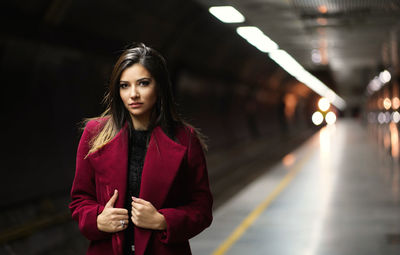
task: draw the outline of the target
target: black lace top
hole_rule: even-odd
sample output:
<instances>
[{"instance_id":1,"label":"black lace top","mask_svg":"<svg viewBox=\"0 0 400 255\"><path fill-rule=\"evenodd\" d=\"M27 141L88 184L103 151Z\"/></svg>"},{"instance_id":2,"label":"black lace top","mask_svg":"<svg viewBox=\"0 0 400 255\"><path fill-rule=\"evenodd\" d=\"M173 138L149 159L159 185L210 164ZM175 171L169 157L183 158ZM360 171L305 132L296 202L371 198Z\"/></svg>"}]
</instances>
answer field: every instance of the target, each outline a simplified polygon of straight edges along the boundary
<instances>
[{"instance_id":1,"label":"black lace top","mask_svg":"<svg viewBox=\"0 0 400 255\"><path fill-rule=\"evenodd\" d=\"M125 231L125 254L132 254L131 246L134 245L134 228L133 224L131 220L131 205L132 201L131 196L139 197L141 179L144 161L145 156L147 151L147 140L150 132L147 130L132 130L129 143L128 167L127 186L127 193L125 207L129 212L129 222L128 227Z\"/></svg>"}]
</instances>

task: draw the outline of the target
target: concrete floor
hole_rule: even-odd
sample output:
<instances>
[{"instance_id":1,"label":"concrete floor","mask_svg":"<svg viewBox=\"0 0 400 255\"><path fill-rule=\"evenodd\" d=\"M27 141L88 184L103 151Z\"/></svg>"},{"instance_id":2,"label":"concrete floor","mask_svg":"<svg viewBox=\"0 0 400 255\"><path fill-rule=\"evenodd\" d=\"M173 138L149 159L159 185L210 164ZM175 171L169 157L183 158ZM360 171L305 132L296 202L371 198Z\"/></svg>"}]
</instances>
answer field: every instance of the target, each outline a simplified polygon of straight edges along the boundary
<instances>
[{"instance_id":1,"label":"concrete floor","mask_svg":"<svg viewBox=\"0 0 400 255\"><path fill-rule=\"evenodd\" d=\"M238 254L321 255L339 255L400 254L400 211L399 168L379 150L377 144L368 137L365 127L353 120L341 120L335 126L325 127L298 149L288 155L278 164L221 206L215 211L213 225L190 241L193 254L213 254L218 255L227 254L234 255Z\"/></svg>"}]
</instances>

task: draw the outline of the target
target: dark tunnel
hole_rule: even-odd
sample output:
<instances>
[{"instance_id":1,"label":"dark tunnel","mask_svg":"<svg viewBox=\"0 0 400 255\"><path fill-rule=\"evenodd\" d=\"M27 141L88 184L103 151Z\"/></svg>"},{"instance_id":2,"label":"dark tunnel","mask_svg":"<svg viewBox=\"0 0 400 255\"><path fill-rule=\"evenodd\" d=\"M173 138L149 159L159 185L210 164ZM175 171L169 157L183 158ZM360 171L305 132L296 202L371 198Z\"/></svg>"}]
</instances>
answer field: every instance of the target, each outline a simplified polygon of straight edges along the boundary
<instances>
[{"instance_id":1,"label":"dark tunnel","mask_svg":"<svg viewBox=\"0 0 400 255\"><path fill-rule=\"evenodd\" d=\"M248 43L235 32L235 26L222 23L208 12L205 2L177 0L163 1L109 1L43 0L35 1L17 0L3 3L0 12L0 82L4 87L2 105L5 131L2 170L0 181L0 254L83 254L88 244L72 220L68 207L71 187L75 172L75 157L84 119L100 115L105 109L102 99L106 92L113 65L125 46L134 42L142 42L156 49L166 58L179 111L184 119L200 129L207 137L208 151L206 155L211 188L214 198L214 210L274 164L317 132L322 126L313 125L311 118L320 96L288 73L272 60ZM335 92L338 87L331 71L320 67L311 72ZM363 104L337 111L339 117L362 117Z\"/></svg>"}]
</instances>

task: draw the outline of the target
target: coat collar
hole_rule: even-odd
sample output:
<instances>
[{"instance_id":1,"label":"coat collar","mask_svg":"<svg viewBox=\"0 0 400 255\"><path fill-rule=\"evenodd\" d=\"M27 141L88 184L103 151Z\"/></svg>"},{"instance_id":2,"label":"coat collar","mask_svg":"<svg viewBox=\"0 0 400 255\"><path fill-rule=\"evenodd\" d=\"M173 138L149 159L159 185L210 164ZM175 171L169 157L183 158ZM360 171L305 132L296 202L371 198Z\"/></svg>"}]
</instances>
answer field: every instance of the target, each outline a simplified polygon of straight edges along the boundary
<instances>
[{"instance_id":1,"label":"coat collar","mask_svg":"<svg viewBox=\"0 0 400 255\"><path fill-rule=\"evenodd\" d=\"M185 146L174 141L165 134L160 126L156 126L152 131L145 158L143 167L141 188L140 193L140 197L149 201L158 209L162 206L171 185L175 177L187 149ZM129 129L126 122L123 127L111 141L99 150L89 156L92 160L95 169L103 169L104 172L109 172L107 181L112 189L118 189L120 196L116 203L116 207L123 207L125 199L128 164L128 159Z\"/></svg>"}]
</instances>

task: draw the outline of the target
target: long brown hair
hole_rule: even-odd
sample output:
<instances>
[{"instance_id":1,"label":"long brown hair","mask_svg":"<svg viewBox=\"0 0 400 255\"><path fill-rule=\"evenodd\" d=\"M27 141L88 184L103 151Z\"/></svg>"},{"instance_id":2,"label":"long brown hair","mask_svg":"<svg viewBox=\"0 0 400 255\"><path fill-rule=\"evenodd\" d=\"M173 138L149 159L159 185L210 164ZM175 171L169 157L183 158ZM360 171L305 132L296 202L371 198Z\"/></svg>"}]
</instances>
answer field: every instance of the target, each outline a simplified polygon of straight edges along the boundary
<instances>
[{"instance_id":1,"label":"long brown hair","mask_svg":"<svg viewBox=\"0 0 400 255\"><path fill-rule=\"evenodd\" d=\"M85 123L92 119L96 119L100 117L107 118L104 125L97 135L90 141L90 148L88 155L96 151L111 141L124 125L127 122L131 131L134 128L130 116L129 112L125 107L120 96L120 78L123 71L134 64L138 63L147 69L156 82L157 99L150 115L150 120L148 130L151 132L156 126L160 126L165 133L174 140L175 134L175 128L180 125L194 127L187 123L177 114L176 105L173 97L172 88L165 60L160 53L153 49L144 45L143 43L135 43L126 47L114 66L109 85L109 89L103 101L107 106L106 110L98 117L94 118L86 119ZM200 133L198 129L194 129L197 134L204 149L206 150L205 137Z\"/></svg>"}]
</instances>

